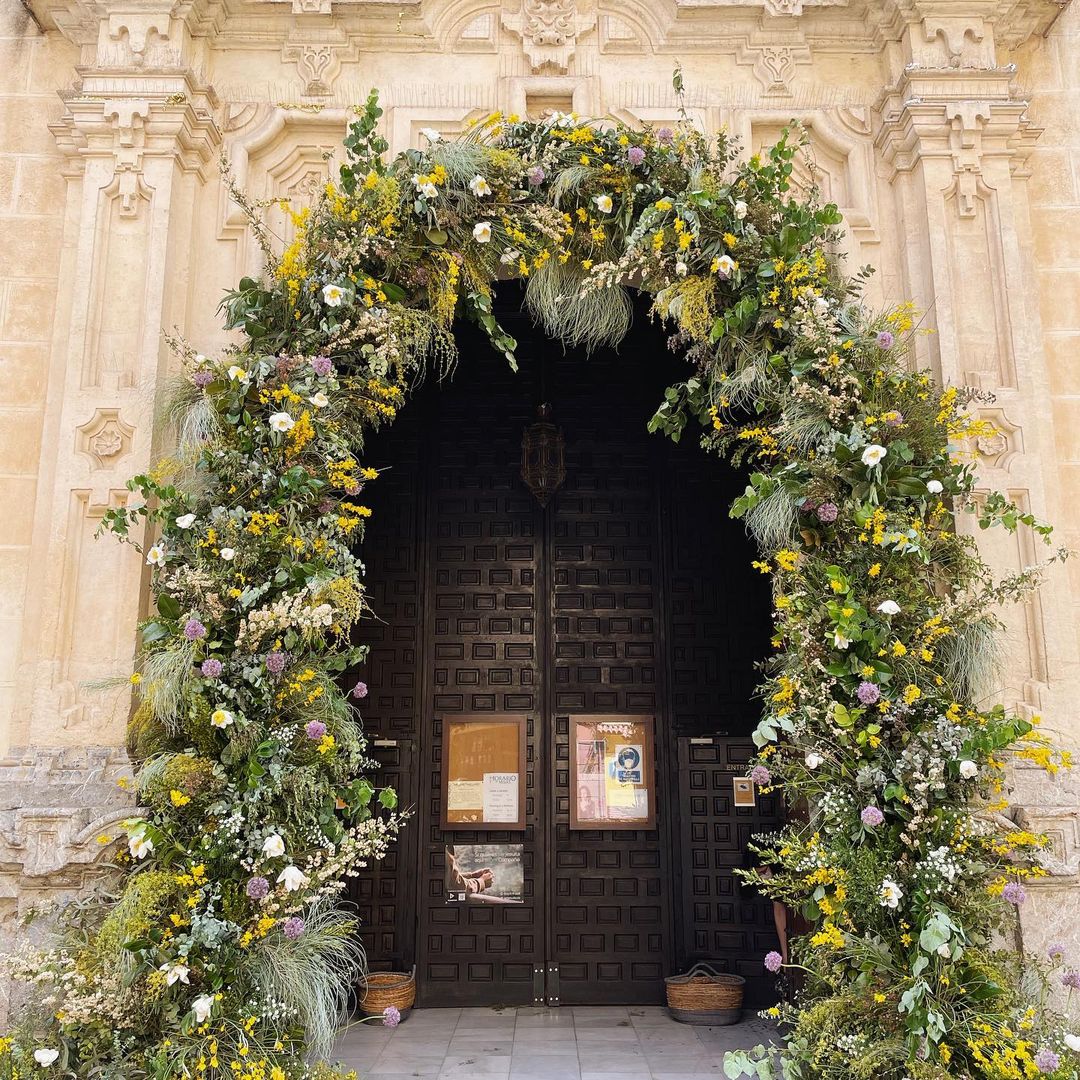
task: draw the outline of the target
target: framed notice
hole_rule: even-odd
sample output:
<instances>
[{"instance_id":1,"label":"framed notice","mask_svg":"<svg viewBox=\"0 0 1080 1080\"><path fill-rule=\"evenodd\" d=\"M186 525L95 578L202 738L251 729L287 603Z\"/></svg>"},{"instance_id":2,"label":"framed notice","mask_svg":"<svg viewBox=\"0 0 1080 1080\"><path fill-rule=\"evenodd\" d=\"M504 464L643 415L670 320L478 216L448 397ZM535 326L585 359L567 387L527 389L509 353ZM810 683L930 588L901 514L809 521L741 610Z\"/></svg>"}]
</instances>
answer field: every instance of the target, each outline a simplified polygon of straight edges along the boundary
<instances>
[{"instance_id":1,"label":"framed notice","mask_svg":"<svg viewBox=\"0 0 1080 1080\"><path fill-rule=\"evenodd\" d=\"M520 844L453 844L446 846L446 903L451 904L524 904L524 846Z\"/></svg>"},{"instance_id":2,"label":"framed notice","mask_svg":"<svg viewBox=\"0 0 1080 1080\"><path fill-rule=\"evenodd\" d=\"M744 777L734 776L733 781L733 806L738 807L754 807L756 803L755 787L754 782L750 777Z\"/></svg>"},{"instance_id":3,"label":"framed notice","mask_svg":"<svg viewBox=\"0 0 1080 1080\"><path fill-rule=\"evenodd\" d=\"M492 830L525 831L526 716L484 714L445 717L443 722L442 816L441 825L444 830Z\"/></svg>"},{"instance_id":4,"label":"framed notice","mask_svg":"<svg viewBox=\"0 0 1080 1080\"><path fill-rule=\"evenodd\" d=\"M655 822L654 759L654 722L652 717L606 714L570 717L570 769L572 789L570 803L570 829L577 830L651 828Z\"/></svg>"}]
</instances>

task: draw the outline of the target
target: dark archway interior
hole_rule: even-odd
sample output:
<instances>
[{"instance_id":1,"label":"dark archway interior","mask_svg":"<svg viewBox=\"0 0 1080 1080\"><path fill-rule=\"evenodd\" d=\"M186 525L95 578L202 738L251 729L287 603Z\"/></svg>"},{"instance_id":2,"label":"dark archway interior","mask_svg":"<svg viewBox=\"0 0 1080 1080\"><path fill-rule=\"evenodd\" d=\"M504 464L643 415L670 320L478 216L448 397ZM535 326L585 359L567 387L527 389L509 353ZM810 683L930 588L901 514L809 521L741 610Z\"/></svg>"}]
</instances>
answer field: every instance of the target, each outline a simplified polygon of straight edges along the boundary
<instances>
[{"instance_id":1,"label":"dark archway interior","mask_svg":"<svg viewBox=\"0 0 1080 1080\"><path fill-rule=\"evenodd\" d=\"M731 777L744 774L757 715L755 662L767 654L770 629L769 582L750 567L755 550L727 509L746 484L739 472L701 450L693 433L679 446L645 429L667 386L686 375L686 362L671 353L663 329L647 317L647 298L636 299L632 330L618 350L565 350L531 325L515 283L496 295L495 314L519 343L517 374L471 324L458 328L459 365L448 379L427 378L395 423L369 440L363 463L387 469L364 493L374 512L363 548L375 618L362 629L372 653L360 673L371 689L362 713L383 773L417 814L414 826L358 896L373 966L417 966L421 1004L527 1004L537 1000L535 970L556 967L559 1004L660 1000L663 976L705 957L754 978L750 997L760 1000L769 989L756 983L762 953L773 946L770 906L734 878L749 836L779 820L775 796L759 797L756 808L733 808ZM477 832L476 842L525 841L528 901L522 911L449 912L441 894L445 837L438 828L442 717L478 713L529 715L526 833ZM595 713L650 714L656 717L657 827L619 833L569 830L568 717ZM543 508L520 477L522 432L546 401L565 439L566 483Z\"/></svg>"}]
</instances>

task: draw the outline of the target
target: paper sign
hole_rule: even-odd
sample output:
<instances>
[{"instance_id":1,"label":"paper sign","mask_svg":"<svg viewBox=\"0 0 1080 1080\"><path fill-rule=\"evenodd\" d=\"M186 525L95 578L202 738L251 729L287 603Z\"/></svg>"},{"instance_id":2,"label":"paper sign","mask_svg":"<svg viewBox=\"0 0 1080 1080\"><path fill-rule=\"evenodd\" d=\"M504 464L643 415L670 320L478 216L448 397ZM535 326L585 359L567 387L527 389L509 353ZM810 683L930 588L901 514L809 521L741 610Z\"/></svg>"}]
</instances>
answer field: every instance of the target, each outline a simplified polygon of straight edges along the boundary
<instances>
[{"instance_id":1,"label":"paper sign","mask_svg":"<svg viewBox=\"0 0 1080 1080\"><path fill-rule=\"evenodd\" d=\"M485 784L480 781L450 781L447 785L447 808L451 811L480 811L485 804Z\"/></svg>"},{"instance_id":2,"label":"paper sign","mask_svg":"<svg viewBox=\"0 0 1080 1080\"><path fill-rule=\"evenodd\" d=\"M494 823L517 822L519 808L519 774L515 772L496 772L483 774L482 789L483 823Z\"/></svg>"}]
</instances>

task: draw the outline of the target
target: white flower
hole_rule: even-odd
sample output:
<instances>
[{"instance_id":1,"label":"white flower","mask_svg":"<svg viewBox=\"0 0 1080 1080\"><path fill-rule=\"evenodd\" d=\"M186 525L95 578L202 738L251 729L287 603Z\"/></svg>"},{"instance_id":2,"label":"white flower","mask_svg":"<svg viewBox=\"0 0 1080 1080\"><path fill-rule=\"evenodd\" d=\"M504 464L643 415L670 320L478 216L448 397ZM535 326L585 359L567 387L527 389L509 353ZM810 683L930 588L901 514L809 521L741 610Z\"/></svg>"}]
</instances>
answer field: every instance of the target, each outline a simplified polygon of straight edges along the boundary
<instances>
[{"instance_id":1,"label":"white flower","mask_svg":"<svg viewBox=\"0 0 1080 1080\"><path fill-rule=\"evenodd\" d=\"M234 718L230 712L221 708L217 708L211 715L210 719L211 725L220 729L224 729L233 724Z\"/></svg>"},{"instance_id":2,"label":"white flower","mask_svg":"<svg viewBox=\"0 0 1080 1080\"><path fill-rule=\"evenodd\" d=\"M594 197L594 202L598 210L603 213L610 213L613 208L613 202L610 196L606 194L602 194Z\"/></svg>"},{"instance_id":3,"label":"white flower","mask_svg":"<svg viewBox=\"0 0 1080 1080\"><path fill-rule=\"evenodd\" d=\"M830 307L828 300L822 297L819 297L814 300L812 309L814 314L819 317L823 317L828 314Z\"/></svg>"},{"instance_id":4,"label":"white flower","mask_svg":"<svg viewBox=\"0 0 1080 1080\"><path fill-rule=\"evenodd\" d=\"M175 519L176 526L182 529L189 529L194 523L196 519L196 515L193 513L189 513L180 516Z\"/></svg>"},{"instance_id":5,"label":"white flower","mask_svg":"<svg viewBox=\"0 0 1080 1080\"><path fill-rule=\"evenodd\" d=\"M882 883L879 890L879 899L881 906L896 909L904 894L902 889L897 883L887 877Z\"/></svg>"},{"instance_id":6,"label":"white flower","mask_svg":"<svg viewBox=\"0 0 1080 1080\"><path fill-rule=\"evenodd\" d=\"M425 127L420 129L420 134L431 143L438 142L443 140L442 134L437 130L430 127Z\"/></svg>"},{"instance_id":7,"label":"white flower","mask_svg":"<svg viewBox=\"0 0 1080 1080\"><path fill-rule=\"evenodd\" d=\"M319 390L317 393L308 398L309 402L316 408L324 408L329 405L329 399L325 393Z\"/></svg>"},{"instance_id":8,"label":"white flower","mask_svg":"<svg viewBox=\"0 0 1080 1080\"><path fill-rule=\"evenodd\" d=\"M947 943L942 943L937 950L938 955L945 958L949 958L951 954L951 946Z\"/></svg>"},{"instance_id":9,"label":"white flower","mask_svg":"<svg viewBox=\"0 0 1080 1080\"><path fill-rule=\"evenodd\" d=\"M243 381L248 377L248 373L244 369L237 365L231 365L228 370L228 376L231 381Z\"/></svg>"},{"instance_id":10,"label":"white flower","mask_svg":"<svg viewBox=\"0 0 1080 1080\"><path fill-rule=\"evenodd\" d=\"M263 855L269 858L277 857L285 854L285 845L281 836L276 833L271 833L264 841L262 847Z\"/></svg>"},{"instance_id":11,"label":"white flower","mask_svg":"<svg viewBox=\"0 0 1080 1080\"><path fill-rule=\"evenodd\" d=\"M737 266L736 262L730 255L724 255L718 258L715 264L717 273L722 277L729 277Z\"/></svg>"},{"instance_id":12,"label":"white flower","mask_svg":"<svg viewBox=\"0 0 1080 1080\"><path fill-rule=\"evenodd\" d=\"M492 234L491 222L487 221L481 221L476 223L473 229L473 236L476 241L483 244L490 242Z\"/></svg>"},{"instance_id":13,"label":"white flower","mask_svg":"<svg viewBox=\"0 0 1080 1080\"><path fill-rule=\"evenodd\" d=\"M33 1057L36 1063L43 1067L49 1067L59 1058L59 1050L52 1048L41 1048L34 1051Z\"/></svg>"},{"instance_id":14,"label":"white flower","mask_svg":"<svg viewBox=\"0 0 1080 1080\"><path fill-rule=\"evenodd\" d=\"M500 257L500 263L505 266L511 265L517 262L521 256L521 253L515 249L507 249Z\"/></svg>"},{"instance_id":15,"label":"white flower","mask_svg":"<svg viewBox=\"0 0 1080 1080\"><path fill-rule=\"evenodd\" d=\"M875 466L885 457L887 452L886 448L878 444L871 444L864 449L862 456L862 463L868 466Z\"/></svg>"},{"instance_id":16,"label":"white flower","mask_svg":"<svg viewBox=\"0 0 1080 1080\"><path fill-rule=\"evenodd\" d=\"M220 549L219 554L222 559L226 561L232 561L235 557L236 551L229 547Z\"/></svg>"},{"instance_id":17,"label":"white flower","mask_svg":"<svg viewBox=\"0 0 1080 1080\"><path fill-rule=\"evenodd\" d=\"M826 760L820 755L812 751L806 754L804 760L807 767L811 770L815 770Z\"/></svg>"},{"instance_id":18,"label":"white flower","mask_svg":"<svg viewBox=\"0 0 1080 1080\"><path fill-rule=\"evenodd\" d=\"M899 604L892 600L887 600L878 605L877 611L888 616L898 615L901 609Z\"/></svg>"},{"instance_id":19,"label":"white flower","mask_svg":"<svg viewBox=\"0 0 1080 1080\"><path fill-rule=\"evenodd\" d=\"M838 632L834 632L834 646L838 649L846 649L851 645L851 640L844 636L844 635L837 631Z\"/></svg>"},{"instance_id":20,"label":"white flower","mask_svg":"<svg viewBox=\"0 0 1080 1080\"><path fill-rule=\"evenodd\" d=\"M943 490L943 485L941 481L935 479L927 482L927 489L932 494L940 494Z\"/></svg>"},{"instance_id":21,"label":"white flower","mask_svg":"<svg viewBox=\"0 0 1080 1080\"><path fill-rule=\"evenodd\" d=\"M290 865L285 867L277 877L277 882L284 885L286 892L292 892L297 891L308 884L308 877L294 865Z\"/></svg>"},{"instance_id":22,"label":"white flower","mask_svg":"<svg viewBox=\"0 0 1080 1080\"><path fill-rule=\"evenodd\" d=\"M209 358L203 354L197 353L195 357L195 362L196 366L203 366L209 363Z\"/></svg>"},{"instance_id":23,"label":"white flower","mask_svg":"<svg viewBox=\"0 0 1080 1080\"><path fill-rule=\"evenodd\" d=\"M294 419L286 412L279 412L271 415L269 419L269 423L272 430L279 433L285 433L292 429L295 425Z\"/></svg>"},{"instance_id":24,"label":"white flower","mask_svg":"<svg viewBox=\"0 0 1080 1080\"><path fill-rule=\"evenodd\" d=\"M169 987L178 982L188 985L189 967L181 963L169 964L168 962L160 966L158 970L166 975L166 982Z\"/></svg>"},{"instance_id":25,"label":"white flower","mask_svg":"<svg viewBox=\"0 0 1080 1080\"><path fill-rule=\"evenodd\" d=\"M675 264L675 271L678 277L685 277L688 272L688 266L684 261L680 260Z\"/></svg>"},{"instance_id":26,"label":"white flower","mask_svg":"<svg viewBox=\"0 0 1080 1080\"><path fill-rule=\"evenodd\" d=\"M740 200L735 202L734 209L735 217L739 220L745 219L748 209L747 205L745 201Z\"/></svg>"},{"instance_id":27,"label":"white flower","mask_svg":"<svg viewBox=\"0 0 1080 1080\"><path fill-rule=\"evenodd\" d=\"M434 182L427 177L422 177L418 174L414 174L412 179L417 192L430 199L438 197L438 190Z\"/></svg>"},{"instance_id":28,"label":"white flower","mask_svg":"<svg viewBox=\"0 0 1080 1080\"><path fill-rule=\"evenodd\" d=\"M129 835L128 845L129 852L133 858L139 859L143 859L154 850L154 843L149 837L145 837L144 831L140 830Z\"/></svg>"},{"instance_id":29,"label":"white flower","mask_svg":"<svg viewBox=\"0 0 1080 1080\"><path fill-rule=\"evenodd\" d=\"M1080 1036L1069 1033L1064 1035L1063 1040L1066 1046L1071 1050L1077 1053L1080 1053Z\"/></svg>"},{"instance_id":30,"label":"white flower","mask_svg":"<svg viewBox=\"0 0 1080 1080\"><path fill-rule=\"evenodd\" d=\"M146 562L149 565L155 565L159 566L164 565L167 552L165 545L161 543L156 543L150 547L147 553Z\"/></svg>"},{"instance_id":31,"label":"white flower","mask_svg":"<svg viewBox=\"0 0 1080 1080\"><path fill-rule=\"evenodd\" d=\"M337 307L341 305L345 295L344 291L340 286L331 283L324 286L322 290L322 297L325 304L330 307Z\"/></svg>"},{"instance_id":32,"label":"white flower","mask_svg":"<svg viewBox=\"0 0 1080 1080\"><path fill-rule=\"evenodd\" d=\"M481 197L490 195L492 190L486 179L482 175L478 174L472 178L469 184L470 189L474 195Z\"/></svg>"},{"instance_id":33,"label":"white flower","mask_svg":"<svg viewBox=\"0 0 1080 1080\"><path fill-rule=\"evenodd\" d=\"M978 764L974 761L969 759L965 759L960 761L958 768L959 774L963 779L973 779L978 775L979 771Z\"/></svg>"},{"instance_id":34,"label":"white flower","mask_svg":"<svg viewBox=\"0 0 1080 1080\"><path fill-rule=\"evenodd\" d=\"M203 995L193 1000L192 1009L197 1023L205 1023L209 1018L213 1009L214 999L213 995Z\"/></svg>"}]
</instances>

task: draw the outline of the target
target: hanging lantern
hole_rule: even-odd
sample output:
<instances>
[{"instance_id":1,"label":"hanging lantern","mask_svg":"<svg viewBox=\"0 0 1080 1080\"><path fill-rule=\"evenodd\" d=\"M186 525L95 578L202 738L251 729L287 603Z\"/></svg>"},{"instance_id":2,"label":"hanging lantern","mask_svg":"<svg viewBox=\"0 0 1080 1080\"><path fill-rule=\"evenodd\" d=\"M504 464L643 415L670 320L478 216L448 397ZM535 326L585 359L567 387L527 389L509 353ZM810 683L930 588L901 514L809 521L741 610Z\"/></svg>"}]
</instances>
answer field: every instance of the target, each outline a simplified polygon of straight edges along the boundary
<instances>
[{"instance_id":1,"label":"hanging lantern","mask_svg":"<svg viewBox=\"0 0 1080 1080\"><path fill-rule=\"evenodd\" d=\"M561 430L551 422L552 408L546 402L538 407L538 420L524 429L522 440L522 452L521 475L524 482L542 506L546 506L551 497L561 486L565 479L565 442Z\"/></svg>"}]
</instances>

